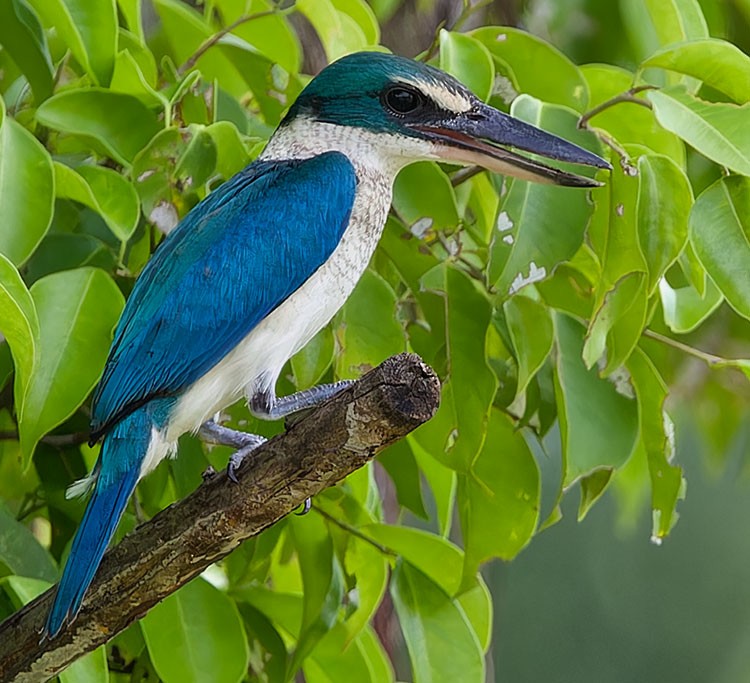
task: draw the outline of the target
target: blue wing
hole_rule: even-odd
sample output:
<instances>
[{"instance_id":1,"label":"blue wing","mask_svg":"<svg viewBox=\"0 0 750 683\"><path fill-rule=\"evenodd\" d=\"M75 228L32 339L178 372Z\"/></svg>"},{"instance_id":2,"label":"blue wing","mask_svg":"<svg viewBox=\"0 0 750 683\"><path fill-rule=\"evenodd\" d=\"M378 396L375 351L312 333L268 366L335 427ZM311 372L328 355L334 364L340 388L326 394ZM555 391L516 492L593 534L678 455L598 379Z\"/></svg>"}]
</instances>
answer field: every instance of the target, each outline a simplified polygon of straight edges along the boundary
<instances>
[{"instance_id":1,"label":"blue wing","mask_svg":"<svg viewBox=\"0 0 750 683\"><path fill-rule=\"evenodd\" d=\"M92 439L96 439L120 419L153 398L175 395L202 376L243 339L253 327L306 281L333 252L348 224L356 185L355 169L343 154L331 152L310 159L254 163L228 181L195 207L158 249L138 279L115 332L113 344L93 402Z\"/></svg>"}]
</instances>

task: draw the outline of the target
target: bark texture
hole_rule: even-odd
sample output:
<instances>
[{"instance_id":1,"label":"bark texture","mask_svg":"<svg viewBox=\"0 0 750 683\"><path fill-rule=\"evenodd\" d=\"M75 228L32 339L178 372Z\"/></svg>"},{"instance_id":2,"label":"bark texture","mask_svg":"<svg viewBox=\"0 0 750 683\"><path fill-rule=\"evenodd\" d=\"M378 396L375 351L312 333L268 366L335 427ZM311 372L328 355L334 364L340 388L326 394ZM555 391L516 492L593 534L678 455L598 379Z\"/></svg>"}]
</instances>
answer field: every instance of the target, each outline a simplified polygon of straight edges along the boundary
<instances>
[{"instance_id":1,"label":"bark texture","mask_svg":"<svg viewBox=\"0 0 750 683\"><path fill-rule=\"evenodd\" d=\"M239 484L229 482L224 471L212 477L187 497L169 507L132 532L106 554L75 622L51 641L41 643L39 635L51 603L51 589L0 624L0 681L20 682L47 681L79 657L103 644L210 565L226 556L244 540L254 536L301 505L305 499L334 484L372 459L378 452L431 418L439 405L440 383L432 370L413 354L403 354L390 358L351 387L291 426L287 432L263 444L238 469Z\"/></svg>"}]
</instances>

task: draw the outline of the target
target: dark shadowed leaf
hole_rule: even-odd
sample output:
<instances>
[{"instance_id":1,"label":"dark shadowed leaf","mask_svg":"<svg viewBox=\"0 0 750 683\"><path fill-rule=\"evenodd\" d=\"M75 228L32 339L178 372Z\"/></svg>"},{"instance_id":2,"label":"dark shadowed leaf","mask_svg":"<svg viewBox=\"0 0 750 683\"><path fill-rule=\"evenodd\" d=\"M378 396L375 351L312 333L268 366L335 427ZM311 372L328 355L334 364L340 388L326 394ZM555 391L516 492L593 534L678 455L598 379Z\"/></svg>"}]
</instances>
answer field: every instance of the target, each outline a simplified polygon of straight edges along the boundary
<instances>
[{"instance_id":1,"label":"dark shadowed leaf","mask_svg":"<svg viewBox=\"0 0 750 683\"><path fill-rule=\"evenodd\" d=\"M41 102L53 92L53 68L45 36L38 17L25 0L9 0L0 4L0 43L10 54L29 82L37 102Z\"/></svg>"}]
</instances>

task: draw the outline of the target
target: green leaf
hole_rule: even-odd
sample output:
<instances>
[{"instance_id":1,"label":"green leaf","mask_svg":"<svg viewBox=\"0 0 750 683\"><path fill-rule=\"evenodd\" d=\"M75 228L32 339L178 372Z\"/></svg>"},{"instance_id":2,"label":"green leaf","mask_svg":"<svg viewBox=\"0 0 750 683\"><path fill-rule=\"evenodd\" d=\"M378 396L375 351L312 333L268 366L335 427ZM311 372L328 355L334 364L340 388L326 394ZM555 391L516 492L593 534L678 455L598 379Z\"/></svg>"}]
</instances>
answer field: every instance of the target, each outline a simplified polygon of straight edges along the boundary
<instances>
[{"instance_id":1,"label":"green leaf","mask_svg":"<svg viewBox=\"0 0 750 683\"><path fill-rule=\"evenodd\" d=\"M577 518L579 522L585 518L588 512L594 504L605 492L612 479L613 469L606 468L604 469L599 469L580 479L581 496Z\"/></svg>"},{"instance_id":2,"label":"green leaf","mask_svg":"<svg viewBox=\"0 0 750 683\"><path fill-rule=\"evenodd\" d=\"M0 503L0 575L13 574L22 577L37 579L50 583L56 581L58 573L55 564L47 550L43 548L27 526L17 521L4 504ZM44 585L41 590L45 590L48 586Z\"/></svg>"},{"instance_id":3,"label":"green leaf","mask_svg":"<svg viewBox=\"0 0 750 683\"><path fill-rule=\"evenodd\" d=\"M28 460L40 438L75 412L89 394L101 375L112 338L112 333L124 304L123 296L110 277L100 270L92 268L82 268L75 270L59 272L38 280L31 289L39 320L40 336L38 360L19 414L19 432L24 458Z\"/></svg>"},{"instance_id":4,"label":"green leaf","mask_svg":"<svg viewBox=\"0 0 750 683\"><path fill-rule=\"evenodd\" d=\"M684 172L669 157L658 155L643 155L638 160L639 181L638 188L637 211L638 239L648 270L648 296L653 293L666 270L678 257L686 244L688 232L688 216L693 203L693 195L689 181Z\"/></svg>"},{"instance_id":5,"label":"green leaf","mask_svg":"<svg viewBox=\"0 0 750 683\"><path fill-rule=\"evenodd\" d=\"M193 124L189 128L187 146L177 162L174 173L182 187L199 187L205 183L214 171L217 159L217 152L213 137L204 126ZM183 139L188 136L183 135Z\"/></svg>"},{"instance_id":6,"label":"green leaf","mask_svg":"<svg viewBox=\"0 0 750 683\"><path fill-rule=\"evenodd\" d=\"M665 324L676 334L685 334L694 330L716 310L723 300L722 294L710 278L707 279L703 296L691 285L673 289L664 277L659 283L659 288Z\"/></svg>"},{"instance_id":7,"label":"green leaf","mask_svg":"<svg viewBox=\"0 0 750 683\"><path fill-rule=\"evenodd\" d=\"M694 39L708 38L708 28L698 0L646 0L642 2L620 2L619 6L623 16L623 21L631 42L635 49L637 59L642 59L662 46Z\"/></svg>"},{"instance_id":8,"label":"green leaf","mask_svg":"<svg viewBox=\"0 0 750 683\"><path fill-rule=\"evenodd\" d=\"M469 35L484 45L493 56L509 66L521 92L548 102L570 107L580 112L588 106L588 87L578 67L552 45L526 31L507 27L486 27L474 30Z\"/></svg>"},{"instance_id":9,"label":"green leaf","mask_svg":"<svg viewBox=\"0 0 750 683\"><path fill-rule=\"evenodd\" d=\"M604 360L604 367L600 369L602 375L608 375L619 368L632 351L639 339L645 324L647 304L646 278L644 273L634 272L624 276L605 294L588 327L582 356L587 369Z\"/></svg>"},{"instance_id":10,"label":"green leaf","mask_svg":"<svg viewBox=\"0 0 750 683\"><path fill-rule=\"evenodd\" d=\"M380 41L380 28L376 16L366 0L332 0L333 6L337 9L346 25L353 22L364 35L367 46L377 46Z\"/></svg>"},{"instance_id":11,"label":"green leaf","mask_svg":"<svg viewBox=\"0 0 750 683\"><path fill-rule=\"evenodd\" d=\"M453 596L459 591L461 583L461 572L463 561L463 554L460 549L446 539L429 532L411 527L382 524L364 525L359 529L364 535L381 544L404 559L411 565L417 568L438 585L449 595Z\"/></svg>"},{"instance_id":12,"label":"green leaf","mask_svg":"<svg viewBox=\"0 0 750 683\"><path fill-rule=\"evenodd\" d=\"M240 37L259 52L288 72L295 73L299 70L301 55L299 40L287 20L279 14L261 16L245 22L233 29L232 33ZM217 0L216 6L221 8L224 24L230 25L241 17L253 15L272 9L275 5L268 0Z\"/></svg>"},{"instance_id":13,"label":"green leaf","mask_svg":"<svg viewBox=\"0 0 750 683\"><path fill-rule=\"evenodd\" d=\"M406 438L409 443L420 470L427 481L435 503L436 513L436 521L440 534L447 537L450 531L453 517L457 479L455 472L443 464L436 458L421 444L416 435L412 434Z\"/></svg>"},{"instance_id":14,"label":"green leaf","mask_svg":"<svg viewBox=\"0 0 750 683\"><path fill-rule=\"evenodd\" d=\"M641 68L660 67L694 77L725 94L741 105L750 100L750 57L734 45L724 40L712 38L705 38L674 44L657 51L641 64Z\"/></svg>"},{"instance_id":15,"label":"green leaf","mask_svg":"<svg viewBox=\"0 0 750 683\"><path fill-rule=\"evenodd\" d=\"M117 42L117 20L115 0L98 0L94 2L87 0L30 0L47 26L54 29L79 63L93 78L97 84L105 86L109 84L113 69Z\"/></svg>"},{"instance_id":16,"label":"green leaf","mask_svg":"<svg viewBox=\"0 0 750 683\"><path fill-rule=\"evenodd\" d=\"M303 607L302 622L294 654L287 673L292 674L298 669L314 647L336 622L339 607L342 601L344 589L340 569L334 558L332 541L325 522L319 515L308 515L303 517L295 516L289 520L289 529L298 555L303 587Z\"/></svg>"},{"instance_id":17,"label":"green leaf","mask_svg":"<svg viewBox=\"0 0 750 683\"><path fill-rule=\"evenodd\" d=\"M493 602L491 593L481 574L477 574L474 586L457 596L457 600L470 622L479 640L482 651L487 652L491 644L493 620Z\"/></svg>"},{"instance_id":18,"label":"green leaf","mask_svg":"<svg viewBox=\"0 0 750 683\"><path fill-rule=\"evenodd\" d=\"M706 102L691 95L681 86L647 92L647 97L653 105L658 120L661 125L679 136L703 155L715 162L741 174L750 175L750 128L746 125L750 114L750 104L741 107L733 104Z\"/></svg>"},{"instance_id":19,"label":"green leaf","mask_svg":"<svg viewBox=\"0 0 750 683\"><path fill-rule=\"evenodd\" d=\"M486 433L488 416L497 388L497 380L487 361L486 338L492 311L491 305L486 295L467 275L455 268L439 266L435 273L435 284L445 292L446 312L446 336L448 347L449 378L443 385L442 403L435 418L420 429L418 437L422 444L429 449L430 454L443 464L462 473L468 471L481 449Z\"/></svg>"},{"instance_id":20,"label":"green leaf","mask_svg":"<svg viewBox=\"0 0 750 683\"><path fill-rule=\"evenodd\" d=\"M216 150L216 171L226 179L228 179L241 170L249 163L250 159L236 126L228 121L218 121L206 127L206 132L212 137Z\"/></svg>"},{"instance_id":21,"label":"green leaf","mask_svg":"<svg viewBox=\"0 0 750 683\"><path fill-rule=\"evenodd\" d=\"M351 643L344 639L341 629L335 627L321 641L305 662L304 667L304 679L306 683L338 683L342 681L355 681L359 683L387 683L395 680L392 667L382 646L370 628L365 630Z\"/></svg>"},{"instance_id":22,"label":"green leaf","mask_svg":"<svg viewBox=\"0 0 750 683\"><path fill-rule=\"evenodd\" d=\"M74 170L58 162L54 162L55 178L55 193L58 198L68 198L83 204L100 214L114 235L123 243L131 237L137 226L140 212L138 196L132 184L120 174L110 169L98 166L80 166Z\"/></svg>"},{"instance_id":23,"label":"green leaf","mask_svg":"<svg viewBox=\"0 0 750 683\"><path fill-rule=\"evenodd\" d=\"M624 101L616 107L608 107L591 118L590 125L595 128L604 130L620 144L639 144L656 153L668 156L680 165L684 165L685 155L684 145L678 137L660 126L652 110L644 106ZM627 91L632 87L635 75L624 69L606 64L590 64L580 67L590 90L591 97L589 106L593 108Z\"/></svg>"},{"instance_id":24,"label":"green leaf","mask_svg":"<svg viewBox=\"0 0 750 683\"><path fill-rule=\"evenodd\" d=\"M167 107L167 101L165 97L154 89L131 51L126 49L121 51L117 54L110 86L111 91L130 95L135 97L148 107Z\"/></svg>"},{"instance_id":25,"label":"green leaf","mask_svg":"<svg viewBox=\"0 0 750 683\"><path fill-rule=\"evenodd\" d=\"M6 117L4 107L0 101L0 200L0 252L17 265L22 264L31 255L46 233L52 220L54 199L54 180L50 156L41 144L24 128L14 120Z\"/></svg>"},{"instance_id":26,"label":"green leaf","mask_svg":"<svg viewBox=\"0 0 750 683\"><path fill-rule=\"evenodd\" d=\"M503 309L518 366L516 397L524 392L528 384L547 358L553 346L554 340L554 329L549 309L542 304L520 293L504 302Z\"/></svg>"},{"instance_id":27,"label":"green leaf","mask_svg":"<svg viewBox=\"0 0 750 683\"><path fill-rule=\"evenodd\" d=\"M296 388L301 391L318 383L333 361L334 357L334 337L330 326L325 326L291 359L291 364L294 375Z\"/></svg>"},{"instance_id":28,"label":"green leaf","mask_svg":"<svg viewBox=\"0 0 750 683\"><path fill-rule=\"evenodd\" d=\"M493 557L509 560L516 556L533 536L539 518L540 494L540 478L536 462L520 431L516 431L511 421L498 410L493 409L484 446L470 473L459 477L459 512L465 549L463 580L465 586L472 582L481 563Z\"/></svg>"},{"instance_id":29,"label":"green leaf","mask_svg":"<svg viewBox=\"0 0 750 683\"><path fill-rule=\"evenodd\" d=\"M444 593L442 589L420 571L406 562L399 562L394 570L391 583L391 593L409 654L414 682L445 683L481 683L485 680L484 657L478 638L459 603Z\"/></svg>"},{"instance_id":30,"label":"green leaf","mask_svg":"<svg viewBox=\"0 0 750 683\"><path fill-rule=\"evenodd\" d=\"M689 217L690 237L697 256L710 277L733 308L746 318L750 318L750 235L750 177L731 176L723 178L712 185L699 196L694 205Z\"/></svg>"},{"instance_id":31,"label":"green leaf","mask_svg":"<svg viewBox=\"0 0 750 683\"><path fill-rule=\"evenodd\" d=\"M592 208L584 191L550 185L527 182L515 179L501 203L494 238L491 248L488 278L503 297L511 295L526 285L549 277L558 264L572 257L581 245ZM592 134L576 129L577 117L571 110L546 104L522 94L513 102L512 112L515 116L585 147L592 147Z\"/></svg>"},{"instance_id":32,"label":"green leaf","mask_svg":"<svg viewBox=\"0 0 750 683\"><path fill-rule=\"evenodd\" d=\"M452 230L457 227L459 220L455 192L446 173L434 162L419 162L408 166L400 172L394 184L393 206L401 219L407 226L412 227L416 224L420 234L429 228L436 230Z\"/></svg>"},{"instance_id":33,"label":"green leaf","mask_svg":"<svg viewBox=\"0 0 750 683\"><path fill-rule=\"evenodd\" d=\"M70 90L59 93L45 101L36 112L37 120L44 125L62 132L92 138L104 148L117 162L128 165L161 128L156 115L139 100L131 95L113 92L100 88L91 88L83 90Z\"/></svg>"},{"instance_id":34,"label":"green leaf","mask_svg":"<svg viewBox=\"0 0 750 683\"><path fill-rule=\"evenodd\" d=\"M488 50L482 43L468 35L441 29L439 34L440 46L440 68L452 75L464 84L483 101L487 101L492 93L495 74L494 62Z\"/></svg>"},{"instance_id":35,"label":"green leaf","mask_svg":"<svg viewBox=\"0 0 750 683\"><path fill-rule=\"evenodd\" d=\"M286 669L287 651L283 640L268 618L262 613L249 604L239 603L238 608L243 618L248 640L250 644L250 653L249 672L253 681L253 675L266 683L286 683Z\"/></svg>"},{"instance_id":36,"label":"green leaf","mask_svg":"<svg viewBox=\"0 0 750 683\"><path fill-rule=\"evenodd\" d=\"M357 638L373 617L380 604L388 583L388 574L387 561L384 555L370 544L352 536L347 546L344 562L344 567L348 575L356 577L356 596L352 601L355 608L347 617L342 627L346 634L346 643Z\"/></svg>"},{"instance_id":37,"label":"green leaf","mask_svg":"<svg viewBox=\"0 0 750 683\"><path fill-rule=\"evenodd\" d=\"M241 619L234 602L223 593L200 578L192 581L151 609L140 623L151 661L159 677L166 683L239 683L246 675L249 659L249 651Z\"/></svg>"},{"instance_id":38,"label":"green leaf","mask_svg":"<svg viewBox=\"0 0 750 683\"><path fill-rule=\"evenodd\" d=\"M640 429L640 439L646 451L652 490L653 527L652 538L656 543L668 534L676 522L678 517L675 510L678 500L684 498L685 484L681 469L671 463L674 455L674 427L664 407L667 391L666 385L651 361L639 348L630 358L627 365L638 398Z\"/></svg>"},{"instance_id":39,"label":"green leaf","mask_svg":"<svg viewBox=\"0 0 750 683\"><path fill-rule=\"evenodd\" d=\"M587 370L581 356L583 348L583 327L565 314L558 314L555 319L558 344L558 353L555 389L559 414L565 468L563 486L568 487L579 478L599 469L619 467L627 461L634 449L638 432L638 409L627 377L600 378L595 369Z\"/></svg>"},{"instance_id":40,"label":"green leaf","mask_svg":"<svg viewBox=\"0 0 750 683\"><path fill-rule=\"evenodd\" d=\"M305 16L317 32L329 62L333 61L346 54L361 50L370 44L366 35L361 26L349 15L339 11L332 0L299 0L295 5L295 9Z\"/></svg>"},{"instance_id":41,"label":"green leaf","mask_svg":"<svg viewBox=\"0 0 750 683\"><path fill-rule=\"evenodd\" d=\"M337 318L335 333L341 349L335 358L336 375L340 378L350 378L359 376L363 370L374 367L388 357L405 350L405 342L404 331L395 314L396 306L396 296L389 284L373 270L367 269Z\"/></svg>"},{"instance_id":42,"label":"green leaf","mask_svg":"<svg viewBox=\"0 0 750 683\"><path fill-rule=\"evenodd\" d=\"M378 456L378 461L386 471L394 484L399 505L409 510L415 515L424 519L428 519L428 514L424 506L422 495L422 485L420 477L420 471L411 447L405 438L391 445Z\"/></svg>"},{"instance_id":43,"label":"green leaf","mask_svg":"<svg viewBox=\"0 0 750 683\"><path fill-rule=\"evenodd\" d=\"M10 0L0 4L0 43L7 51L26 77L33 92L36 101L41 102L53 93L53 68L44 32L37 16L25 0Z\"/></svg>"},{"instance_id":44,"label":"green leaf","mask_svg":"<svg viewBox=\"0 0 750 683\"><path fill-rule=\"evenodd\" d=\"M22 406L38 361L39 323L34 301L14 265L0 253L0 331L7 341L11 351L15 368L14 394L16 409L19 419L22 419Z\"/></svg>"}]
</instances>

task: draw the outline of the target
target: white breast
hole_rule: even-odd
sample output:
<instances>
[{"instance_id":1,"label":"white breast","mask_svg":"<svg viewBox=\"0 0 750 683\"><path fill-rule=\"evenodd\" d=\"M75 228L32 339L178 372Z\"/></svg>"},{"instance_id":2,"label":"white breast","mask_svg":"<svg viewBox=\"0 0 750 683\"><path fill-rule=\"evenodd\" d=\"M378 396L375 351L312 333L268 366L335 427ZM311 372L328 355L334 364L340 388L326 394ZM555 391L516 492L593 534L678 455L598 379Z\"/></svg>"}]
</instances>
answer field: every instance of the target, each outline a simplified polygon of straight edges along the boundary
<instances>
[{"instance_id":1,"label":"white breast","mask_svg":"<svg viewBox=\"0 0 750 683\"><path fill-rule=\"evenodd\" d=\"M391 183L381 176L374 176L366 180L360 179L349 224L338 246L326 262L314 272L303 285L254 328L239 344L205 375L191 386L176 405L170 418L166 441L176 440L185 431L194 431L215 413L239 399L244 394L250 395L273 387L285 363L328 323L345 302L367 266L381 234L391 201Z\"/></svg>"}]
</instances>

